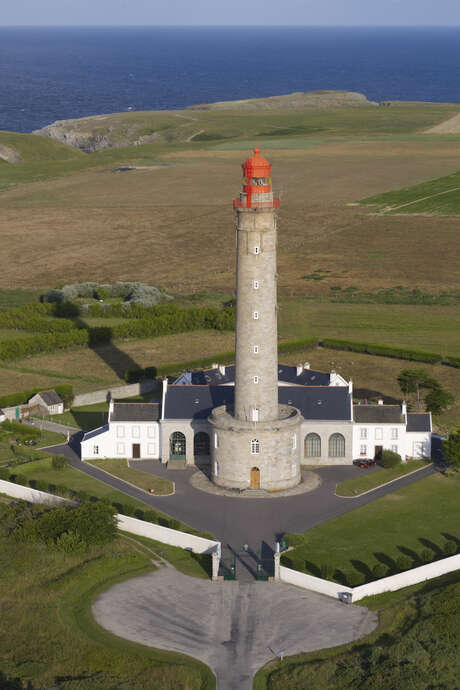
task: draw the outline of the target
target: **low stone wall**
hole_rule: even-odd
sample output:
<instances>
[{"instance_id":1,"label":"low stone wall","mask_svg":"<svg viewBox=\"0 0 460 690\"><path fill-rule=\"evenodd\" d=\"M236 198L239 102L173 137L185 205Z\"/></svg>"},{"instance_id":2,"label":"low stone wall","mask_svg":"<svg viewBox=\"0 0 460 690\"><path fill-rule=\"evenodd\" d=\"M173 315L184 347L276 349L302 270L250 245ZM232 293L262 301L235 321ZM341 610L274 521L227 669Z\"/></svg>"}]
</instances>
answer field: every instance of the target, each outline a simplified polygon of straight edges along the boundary
<instances>
[{"instance_id":1,"label":"low stone wall","mask_svg":"<svg viewBox=\"0 0 460 690\"><path fill-rule=\"evenodd\" d=\"M348 587L326 580L293 570L284 566L280 566L278 571L276 562L277 554L275 554L275 573L279 572L279 580L283 582L332 597L341 599L343 594L350 594L354 603L365 597L389 591L394 591L423 582L460 569L460 554L449 557L406 571L353 588Z\"/></svg>"},{"instance_id":2,"label":"low stone wall","mask_svg":"<svg viewBox=\"0 0 460 690\"><path fill-rule=\"evenodd\" d=\"M20 418L24 417L29 416L29 408L28 404L23 404L10 407L3 407L2 409L7 419L11 421L16 421L16 411L19 407L20 414Z\"/></svg>"},{"instance_id":3,"label":"low stone wall","mask_svg":"<svg viewBox=\"0 0 460 690\"><path fill-rule=\"evenodd\" d=\"M175 546L186 549L198 554L210 554L217 550L220 550L220 542L218 542L175 530L134 518L118 514L117 519L119 529Z\"/></svg>"},{"instance_id":4,"label":"low stone wall","mask_svg":"<svg viewBox=\"0 0 460 690\"><path fill-rule=\"evenodd\" d=\"M216 580L218 576L221 554L221 543L201 537L182 532L123 515L116 514L118 529L188 550L200 554L210 554L212 558L212 579ZM65 498L3 480L0 480L0 493L32 503L51 504L76 503Z\"/></svg>"},{"instance_id":5,"label":"low stone wall","mask_svg":"<svg viewBox=\"0 0 460 690\"><path fill-rule=\"evenodd\" d=\"M0 492L14 498L21 499L31 503L41 503L56 504L72 502L65 498L27 487L4 480L0 480Z\"/></svg>"},{"instance_id":6,"label":"low stone wall","mask_svg":"<svg viewBox=\"0 0 460 690\"><path fill-rule=\"evenodd\" d=\"M130 384L125 385L108 389L104 389L76 395L73 402L73 407L78 407L108 401L112 399L132 397L141 394L150 392L156 388L157 384L157 380L145 380L138 383Z\"/></svg>"}]
</instances>

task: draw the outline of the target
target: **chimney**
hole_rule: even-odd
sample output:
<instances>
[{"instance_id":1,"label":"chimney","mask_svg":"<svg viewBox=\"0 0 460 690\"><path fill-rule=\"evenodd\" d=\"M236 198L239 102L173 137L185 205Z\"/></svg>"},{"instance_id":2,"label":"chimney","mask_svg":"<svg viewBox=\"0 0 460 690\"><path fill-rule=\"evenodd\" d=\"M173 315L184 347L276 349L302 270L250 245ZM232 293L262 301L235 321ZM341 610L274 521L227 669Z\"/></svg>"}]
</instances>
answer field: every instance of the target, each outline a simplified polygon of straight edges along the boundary
<instances>
[{"instance_id":1,"label":"chimney","mask_svg":"<svg viewBox=\"0 0 460 690\"><path fill-rule=\"evenodd\" d=\"M351 378L348 383L348 388L350 396L351 395L353 395L353 382Z\"/></svg>"},{"instance_id":2,"label":"chimney","mask_svg":"<svg viewBox=\"0 0 460 690\"><path fill-rule=\"evenodd\" d=\"M303 372L304 368L302 364L297 364L296 371L296 376L300 376Z\"/></svg>"},{"instance_id":3,"label":"chimney","mask_svg":"<svg viewBox=\"0 0 460 690\"><path fill-rule=\"evenodd\" d=\"M162 400L161 417L162 421L164 419L165 409L165 401L167 392L168 384L168 380L166 376L165 376L162 381Z\"/></svg>"},{"instance_id":4,"label":"chimney","mask_svg":"<svg viewBox=\"0 0 460 690\"><path fill-rule=\"evenodd\" d=\"M402 403L401 408L401 410L404 422L405 423L407 424L407 407L405 399Z\"/></svg>"},{"instance_id":5,"label":"chimney","mask_svg":"<svg viewBox=\"0 0 460 690\"><path fill-rule=\"evenodd\" d=\"M218 363L212 363L212 369L218 369L219 367Z\"/></svg>"},{"instance_id":6,"label":"chimney","mask_svg":"<svg viewBox=\"0 0 460 690\"><path fill-rule=\"evenodd\" d=\"M305 370L309 370L310 368L310 364L309 362L305 362L304 364L304 368Z\"/></svg>"},{"instance_id":7,"label":"chimney","mask_svg":"<svg viewBox=\"0 0 460 690\"><path fill-rule=\"evenodd\" d=\"M225 376L226 368L226 366L221 364L218 367L219 371L222 376Z\"/></svg>"},{"instance_id":8,"label":"chimney","mask_svg":"<svg viewBox=\"0 0 460 690\"><path fill-rule=\"evenodd\" d=\"M381 399L378 399L378 405L383 405L384 403L383 399L379 398Z\"/></svg>"},{"instance_id":9,"label":"chimney","mask_svg":"<svg viewBox=\"0 0 460 690\"><path fill-rule=\"evenodd\" d=\"M113 399L110 399L109 404L109 410L108 421L112 420L111 419L112 414L114 410L114 403Z\"/></svg>"}]
</instances>

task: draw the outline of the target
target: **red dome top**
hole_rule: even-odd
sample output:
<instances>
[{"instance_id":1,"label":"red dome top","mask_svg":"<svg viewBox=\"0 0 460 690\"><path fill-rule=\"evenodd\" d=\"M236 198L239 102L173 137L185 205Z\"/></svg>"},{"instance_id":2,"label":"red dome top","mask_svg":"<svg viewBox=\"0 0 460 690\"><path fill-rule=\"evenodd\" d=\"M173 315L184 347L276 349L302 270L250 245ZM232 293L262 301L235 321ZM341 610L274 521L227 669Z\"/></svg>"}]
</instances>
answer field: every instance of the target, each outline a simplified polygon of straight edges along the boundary
<instances>
[{"instance_id":1,"label":"red dome top","mask_svg":"<svg viewBox=\"0 0 460 690\"><path fill-rule=\"evenodd\" d=\"M270 173L272 165L262 156L260 154L260 149L255 147L253 156L248 158L242 165L244 175L248 178L261 178L270 177Z\"/></svg>"}]
</instances>

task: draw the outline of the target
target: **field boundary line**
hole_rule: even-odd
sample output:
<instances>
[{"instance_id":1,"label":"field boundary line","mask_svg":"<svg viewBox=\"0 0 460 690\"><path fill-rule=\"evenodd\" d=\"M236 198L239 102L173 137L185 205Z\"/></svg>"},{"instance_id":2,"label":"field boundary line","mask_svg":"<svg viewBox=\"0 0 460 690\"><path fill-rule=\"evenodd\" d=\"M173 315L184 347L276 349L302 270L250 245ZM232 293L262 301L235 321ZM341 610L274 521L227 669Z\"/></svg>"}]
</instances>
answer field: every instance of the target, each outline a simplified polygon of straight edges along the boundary
<instances>
[{"instance_id":1,"label":"field boundary line","mask_svg":"<svg viewBox=\"0 0 460 690\"><path fill-rule=\"evenodd\" d=\"M460 187L457 187L424 197L393 207L388 207L382 210L378 215L382 215L386 213L389 213L414 204L442 195L450 193L454 191L459 191Z\"/></svg>"},{"instance_id":2,"label":"field boundary line","mask_svg":"<svg viewBox=\"0 0 460 690\"><path fill-rule=\"evenodd\" d=\"M336 493L338 484L337 483L336 487L334 491L334 495L339 498L348 499L352 499L359 498L376 490L382 488L402 479L413 475L421 471L433 466L433 461L424 466L384 483L377 486L373 488L356 495L350 496L343 496Z\"/></svg>"}]
</instances>

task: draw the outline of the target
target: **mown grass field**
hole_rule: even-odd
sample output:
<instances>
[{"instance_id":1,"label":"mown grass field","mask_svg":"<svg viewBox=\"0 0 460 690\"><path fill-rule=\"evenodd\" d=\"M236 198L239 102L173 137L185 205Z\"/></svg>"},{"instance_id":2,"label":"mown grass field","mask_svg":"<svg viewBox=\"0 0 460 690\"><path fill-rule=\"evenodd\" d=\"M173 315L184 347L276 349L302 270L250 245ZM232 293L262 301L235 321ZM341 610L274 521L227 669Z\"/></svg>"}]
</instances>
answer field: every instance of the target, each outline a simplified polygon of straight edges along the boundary
<instances>
[{"instance_id":1,"label":"mown grass field","mask_svg":"<svg viewBox=\"0 0 460 690\"><path fill-rule=\"evenodd\" d=\"M25 445L23 441L27 439L27 426L24 430L24 435L19 435L18 433L5 431L0 425L0 465L13 464L19 464L32 458L38 459L49 458L49 452L37 450L40 448L58 444L65 441L65 437L58 433L42 430L38 438L33 438L35 445ZM34 428L31 432L35 432Z\"/></svg>"},{"instance_id":2,"label":"mown grass field","mask_svg":"<svg viewBox=\"0 0 460 690\"><path fill-rule=\"evenodd\" d=\"M0 619L0 648L3 671L7 677L16 677L37 687L78 688L82 690L104 690L124 688L142 690L146 688L208 690L215 688L215 677L205 665L191 658L171 652L164 652L121 640L99 627L92 618L91 605L98 593L119 581L153 571L152 554L142 543L120 536L114 543L103 547L95 547L82 555L69 555L38 544L18 544L10 539L1 537L0 560L0 576L2 596L2 615ZM181 550L180 559L169 550L162 549L162 556L181 563L189 573L203 575L202 569L192 555ZM154 550L158 545L151 541L151 546Z\"/></svg>"},{"instance_id":3,"label":"mown grass field","mask_svg":"<svg viewBox=\"0 0 460 690\"><path fill-rule=\"evenodd\" d=\"M358 496L391 481L422 468L427 464L424 460L418 459L412 459L393 468L384 469L380 469L376 472L368 473L364 467L362 474L356 478L339 483L336 488L336 493L338 496L349 497Z\"/></svg>"},{"instance_id":4,"label":"mown grass field","mask_svg":"<svg viewBox=\"0 0 460 690\"><path fill-rule=\"evenodd\" d=\"M340 582L346 579L346 575L355 572L361 573L367 579L372 579L372 569L381 562L393 572L397 572L396 559L405 554L417 565L421 564L420 556L422 549L429 549L433 555L441 556L441 548L446 540L454 540L460 546L460 535L458 519L458 500L460 488L460 474L451 477L435 474L352 511L304 533L304 543L281 558L287 566L319 577L323 564L329 564L334 570L334 579Z\"/></svg>"},{"instance_id":5,"label":"mown grass field","mask_svg":"<svg viewBox=\"0 0 460 690\"><path fill-rule=\"evenodd\" d=\"M91 460L91 464L105 471L142 489L148 493L153 488L156 495L169 495L173 493L174 487L171 481L158 477L152 475L130 466L127 460L119 459L105 459L103 460Z\"/></svg>"},{"instance_id":6,"label":"mown grass field","mask_svg":"<svg viewBox=\"0 0 460 690\"><path fill-rule=\"evenodd\" d=\"M460 577L457 572L432 581L399 591L368 598L359 603L379 611L379 626L371 635L354 643L337 648L297 656L271 662L256 675L253 690L296 690L300 688L320 690L345 690L358 687L368 690L387 690L405 687L420 690L429 690L435 682L439 687L452 688L457 686L460 669L457 647L460 641Z\"/></svg>"}]
</instances>

